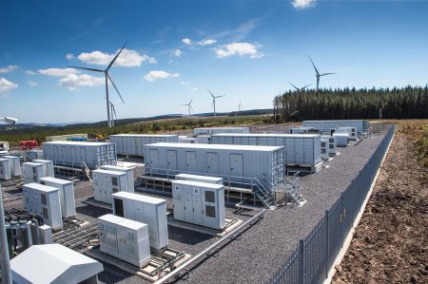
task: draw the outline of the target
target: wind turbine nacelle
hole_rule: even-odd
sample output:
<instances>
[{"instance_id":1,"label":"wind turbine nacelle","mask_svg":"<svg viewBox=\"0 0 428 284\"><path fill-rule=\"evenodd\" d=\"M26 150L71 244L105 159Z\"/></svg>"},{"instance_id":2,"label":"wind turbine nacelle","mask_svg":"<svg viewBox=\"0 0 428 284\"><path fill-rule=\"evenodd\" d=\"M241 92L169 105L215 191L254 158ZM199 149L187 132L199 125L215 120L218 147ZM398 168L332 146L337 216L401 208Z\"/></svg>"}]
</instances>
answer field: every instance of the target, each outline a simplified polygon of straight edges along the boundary
<instances>
[{"instance_id":1,"label":"wind turbine nacelle","mask_svg":"<svg viewBox=\"0 0 428 284\"><path fill-rule=\"evenodd\" d=\"M18 119L10 117L4 117L4 119L3 119L6 123L14 125L18 120Z\"/></svg>"}]
</instances>

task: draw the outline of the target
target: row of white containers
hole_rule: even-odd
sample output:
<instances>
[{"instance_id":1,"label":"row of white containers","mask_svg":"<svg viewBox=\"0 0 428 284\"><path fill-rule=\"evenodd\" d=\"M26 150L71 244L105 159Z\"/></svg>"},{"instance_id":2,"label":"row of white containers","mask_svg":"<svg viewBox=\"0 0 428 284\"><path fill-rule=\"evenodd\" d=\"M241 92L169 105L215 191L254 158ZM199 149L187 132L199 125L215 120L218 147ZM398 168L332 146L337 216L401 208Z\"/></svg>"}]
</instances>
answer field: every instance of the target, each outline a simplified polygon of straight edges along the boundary
<instances>
[{"instance_id":1,"label":"row of white containers","mask_svg":"<svg viewBox=\"0 0 428 284\"><path fill-rule=\"evenodd\" d=\"M161 142L166 142L177 143L179 139L177 135L156 135L134 134L119 134L117 135L110 135L110 141L116 144L116 148L117 154L122 155L126 155L143 156L143 145Z\"/></svg>"},{"instance_id":2,"label":"row of white containers","mask_svg":"<svg viewBox=\"0 0 428 284\"><path fill-rule=\"evenodd\" d=\"M308 135L290 134L216 134L211 137L211 144L245 145L278 146L283 147L285 165L315 166L321 162L321 150L320 148L321 144L320 135L306 134Z\"/></svg>"},{"instance_id":3,"label":"row of white containers","mask_svg":"<svg viewBox=\"0 0 428 284\"><path fill-rule=\"evenodd\" d=\"M313 127L323 132L329 132L331 128L332 129L340 127L355 127L357 130L359 134L361 134L369 129L369 121L365 120L327 120L317 121L311 120L307 120L302 123L303 127Z\"/></svg>"},{"instance_id":4,"label":"row of white containers","mask_svg":"<svg viewBox=\"0 0 428 284\"><path fill-rule=\"evenodd\" d=\"M5 180L9 180L13 177L20 177L21 175L21 171L20 158L16 156L2 156L2 158L0 158L0 179Z\"/></svg>"},{"instance_id":5,"label":"row of white containers","mask_svg":"<svg viewBox=\"0 0 428 284\"><path fill-rule=\"evenodd\" d=\"M54 161L55 165L78 168L82 168L82 162L85 162L90 169L95 169L103 165L115 165L117 162L116 148L115 143L105 142L85 142L63 141L54 141L52 142L47 142L43 143L43 153L45 159Z\"/></svg>"},{"instance_id":6,"label":"row of white containers","mask_svg":"<svg viewBox=\"0 0 428 284\"><path fill-rule=\"evenodd\" d=\"M200 128L194 128L193 133L194 136L203 135L210 135L222 133L249 133L250 131L248 127L204 127Z\"/></svg>"},{"instance_id":7,"label":"row of white containers","mask_svg":"<svg viewBox=\"0 0 428 284\"><path fill-rule=\"evenodd\" d=\"M158 143L144 146L145 166L146 174L169 176L174 176L181 173L204 175L220 177L226 182L246 184L250 184L252 178L256 178L270 191L276 185L284 182L284 152L283 147L271 146L226 145L200 144Z\"/></svg>"}]
</instances>

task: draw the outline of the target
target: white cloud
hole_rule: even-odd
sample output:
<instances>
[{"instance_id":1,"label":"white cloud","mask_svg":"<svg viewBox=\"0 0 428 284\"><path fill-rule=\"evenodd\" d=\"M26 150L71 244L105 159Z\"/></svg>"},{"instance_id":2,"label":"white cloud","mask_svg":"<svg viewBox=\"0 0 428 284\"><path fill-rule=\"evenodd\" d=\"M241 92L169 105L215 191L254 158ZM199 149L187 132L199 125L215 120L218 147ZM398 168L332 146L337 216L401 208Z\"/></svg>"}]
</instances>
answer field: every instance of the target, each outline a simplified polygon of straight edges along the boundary
<instances>
[{"instance_id":1,"label":"white cloud","mask_svg":"<svg viewBox=\"0 0 428 284\"><path fill-rule=\"evenodd\" d=\"M31 70L27 70L25 73L28 75L36 75L37 73Z\"/></svg>"},{"instance_id":2,"label":"white cloud","mask_svg":"<svg viewBox=\"0 0 428 284\"><path fill-rule=\"evenodd\" d=\"M75 74L69 74L60 79L58 86L62 86L67 88L71 91L74 91L78 89L78 87L92 87L102 85L104 84L104 78L102 77L96 77L86 74L79 75Z\"/></svg>"},{"instance_id":3,"label":"white cloud","mask_svg":"<svg viewBox=\"0 0 428 284\"><path fill-rule=\"evenodd\" d=\"M316 2L316 0L293 0L292 3L293 7L298 10L310 8L315 6Z\"/></svg>"},{"instance_id":4,"label":"white cloud","mask_svg":"<svg viewBox=\"0 0 428 284\"><path fill-rule=\"evenodd\" d=\"M38 83L34 81L29 81L27 82L30 87L34 87L38 86Z\"/></svg>"},{"instance_id":5,"label":"white cloud","mask_svg":"<svg viewBox=\"0 0 428 284\"><path fill-rule=\"evenodd\" d=\"M144 76L145 80L152 82L158 79L175 78L179 76L179 74L177 73L170 73L163 71L150 71L149 73Z\"/></svg>"},{"instance_id":6,"label":"white cloud","mask_svg":"<svg viewBox=\"0 0 428 284\"><path fill-rule=\"evenodd\" d=\"M190 38L185 38L181 40L183 41L182 42L186 44L187 45L191 45L192 43L192 42Z\"/></svg>"},{"instance_id":7,"label":"white cloud","mask_svg":"<svg viewBox=\"0 0 428 284\"><path fill-rule=\"evenodd\" d=\"M185 81L182 81L179 83L183 86L188 90L192 92L197 91L198 89L198 87L193 85L189 82Z\"/></svg>"},{"instance_id":8,"label":"white cloud","mask_svg":"<svg viewBox=\"0 0 428 284\"><path fill-rule=\"evenodd\" d=\"M177 49L171 52L171 56L176 56L174 57L180 58L182 55L183 54L181 50Z\"/></svg>"},{"instance_id":9,"label":"white cloud","mask_svg":"<svg viewBox=\"0 0 428 284\"><path fill-rule=\"evenodd\" d=\"M250 56L250 58L260 58L264 56L265 55L257 50L259 46L252 44L244 42L239 42L241 43L233 43L226 45L224 45L220 47L215 50L217 57L222 58L232 56Z\"/></svg>"},{"instance_id":10,"label":"white cloud","mask_svg":"<svg viewBox=\"0 0 428 284\"><path fill-rule=\"evenodd\" d=\"M66 76L72 74L77 74L81 72L73 68L66 68L62 69L58 68L49 68L47 69L42 69L38 70L39 73L45 75L61 77Z\"/></svg>"},{"instance_id":11,"label":"white cloud","mask_svg":"<svg viewBox=\"0 0 428 284\"><path fill-rule=\"evenodd\" d=\"M124 67L134 67L141 66L142 63L147 61L148 63L153 64L157 63L157 60L154 58L144 54L141 54L134 50L124 49L117 59L114 65ZM77 56L78 59L84 62L89 64L102 65L108 65L117 53L120 50L117 50L115 54L110 54L99 51L95 51L88 53L82 53Z\"/></svg>"},{"instance_id":12,"label":"white cloud","mask_svg":"<svg viewBox=\"0 0 428 284\"><path fill-rule=\"evenodd\" d=\"M8 79L2 78L0 76L0 93L5 93L9 91L18 87L18 84L16 84L12 82L7 80Z\"/></svg>"},{"instance_id":13,"label":"white cloud","mask_svg":"<svg viewBox=\"0 0 428 284\"><path fill-rule=\"evenodd\" d=\"M75 58L75 55L73 54L66 54L65 57L66 59L70 60Z\"/></svg>"},{"instance_id":14,"label":"white cloud","mask_svg":"<svg viewBox=\"0 0 428 284\"><path fill-rule=\"evenodd\" d=\"M206 39L199 41L197 44L201 46L210 45L211 45L217 42L217 40L213 39Z\"/></svg>"},{"instance_id":15,"label":"white cloud","mask_svg":"<svg viewBox=\"0 0 428 284\"><path fill-rule=\"evenodd\" d=\"M0 73L8 73L13 71L17 69L19 67L15 65L9 65L9 66L2 68L0 68Z\"/></svg>"}]
</instances>

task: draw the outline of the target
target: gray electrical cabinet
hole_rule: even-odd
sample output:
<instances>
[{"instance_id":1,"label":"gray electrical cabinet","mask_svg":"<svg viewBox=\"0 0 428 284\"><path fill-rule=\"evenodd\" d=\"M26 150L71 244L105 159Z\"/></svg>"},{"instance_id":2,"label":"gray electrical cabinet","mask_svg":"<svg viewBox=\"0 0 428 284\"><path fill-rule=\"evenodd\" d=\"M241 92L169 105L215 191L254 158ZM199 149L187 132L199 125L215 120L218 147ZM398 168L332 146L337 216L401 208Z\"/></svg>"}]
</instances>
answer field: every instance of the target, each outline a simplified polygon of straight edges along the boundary
<instances>
[{"instance_id":1,"label":"gray electrical cabinet","mask_svg":"<svg viewBox=\"0 0 428 284\"><path fill-rule=\"evenodd\" d=\"M205 183L192 181L178 180L173 180L172 183L173 201L174 207L174 219L219 230L224 229L225 221L224 188L224 186L219 184Z\"/></svg>"},{"instance_id":2,"label":"gray electrical cabinet","mask_svg":"<svg viewBox=\"0 0 428 284\"><path fill-rule=\"evenodd\" d=\"M59 189L61 205L61 209L62 217L66 218L73 217L76 215L75 203L73 182L67 180L51 177L40 178L40 183L46 185L54 187Z\"/></svg>"},{"instance_id":3,"label":"gray electrical cabinet","mask_svg":"<svg viewBox=\"0 0 428 284\"><path fill-rule=\"evenodd\" d=\"M31 183L39 183L41 178L45 177L43 164L30 162L27 162L23 163L23 174L24 184Z\"/></svg>"},{"instance_id":4,"label":"gray electrical cabinet","mask_svg":"<svg viewBox=\"0 0 428 284\"><path fill-rule=\"evenodd\" d=\"M113 171L105 170L95 170L91 172L93 176L94 196L95 200L109 204L112 204L112 194L121 191L127 191L134 192L134 188L128 189L128 181L126 173L122 172Z\"/></svg>"},{"instance_id":5,"label":"gray electrical cabinet","mask_svg":"<svg viewBox=\"0 0 428 284\"><path fill-rule=\"evenodd\" d=\"M53 161L49 160L40 159L36 159L32 161L35 163L38 163L43 164L44 172L45 177L54 177L54 172Z\"/></svg>"}]
</instances>

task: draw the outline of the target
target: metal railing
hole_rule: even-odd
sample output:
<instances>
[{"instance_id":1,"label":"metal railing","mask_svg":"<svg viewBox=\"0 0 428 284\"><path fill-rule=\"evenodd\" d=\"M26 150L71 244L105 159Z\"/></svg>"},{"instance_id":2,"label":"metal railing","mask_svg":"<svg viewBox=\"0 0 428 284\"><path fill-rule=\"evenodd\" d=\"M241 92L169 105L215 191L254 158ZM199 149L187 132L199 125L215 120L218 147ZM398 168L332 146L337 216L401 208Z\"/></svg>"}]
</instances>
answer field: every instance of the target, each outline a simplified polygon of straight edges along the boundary
<instances>
[{"instance_id":1,"label":"metal railing","mask_svg":"<svg viewBox=\"0 0 428 284\"><path fill-rule=\"evenodd\" d=\"M369 192L372 184L394 134L395 126L392 125L374 153L370 159L333 206L325 212L324 216L313 230L309 234L306 238L300 241L298 246L284 262L282 266L276 271L268 282L273 284L280 283L294 284L321 283L327 278L329 271L334 264L336 258L341 249L348 234L351 230Z\"/></svg>"}]
</instances>

